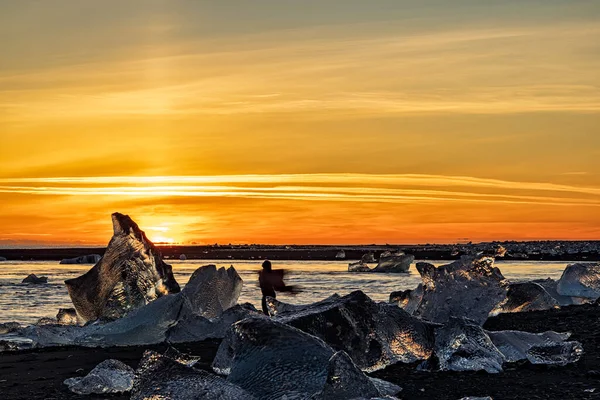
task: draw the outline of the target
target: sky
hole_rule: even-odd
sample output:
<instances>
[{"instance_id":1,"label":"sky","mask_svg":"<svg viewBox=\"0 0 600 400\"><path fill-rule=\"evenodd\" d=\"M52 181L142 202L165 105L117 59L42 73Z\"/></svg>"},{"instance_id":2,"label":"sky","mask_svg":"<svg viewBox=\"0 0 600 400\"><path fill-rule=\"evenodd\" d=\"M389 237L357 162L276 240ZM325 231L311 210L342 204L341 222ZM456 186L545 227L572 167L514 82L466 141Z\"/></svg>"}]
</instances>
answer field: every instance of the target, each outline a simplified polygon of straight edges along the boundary
<instances>
[{"instance_id":1,"label":"sky","mask_svg":"<svg viewBox=\"0 0 600 400\"><path fill-rule=\"evenodd\" d=\"M0 0L0 246L105 245L112 235L111 212L129 214L154 241L181 243L365 244L378 243L428 243L501 240L600 239L600 3L596 0L318 0L230 0L226 1L176 0Z\"/></svg>"}]
</instances>

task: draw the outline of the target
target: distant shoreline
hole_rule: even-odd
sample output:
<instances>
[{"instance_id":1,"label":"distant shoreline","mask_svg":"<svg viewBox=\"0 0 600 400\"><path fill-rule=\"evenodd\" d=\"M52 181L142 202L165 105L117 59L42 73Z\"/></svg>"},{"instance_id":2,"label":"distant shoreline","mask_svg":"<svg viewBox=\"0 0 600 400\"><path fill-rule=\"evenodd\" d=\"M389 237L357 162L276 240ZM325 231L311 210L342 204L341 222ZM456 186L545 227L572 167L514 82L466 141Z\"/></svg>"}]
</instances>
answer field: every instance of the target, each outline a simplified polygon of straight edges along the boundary
<instances>
[{"instance_id":1,"label":"distant shoreline","mask_svg":"<svg viewBox=\"0 0 600 400\"><path fill-rule=\"evenodd\" d=\"M504 260L559 261L600 261L600 242L562 242L500 242L473 244L441 245L295 245L288 246L278 245L157 245L165 259L178 259L183 253L187 260L255 260L269 259L273 260L352 261L358 260L366 253L372 252L376 258L383 252L400 250L413 255L420 260L455 260L463 254L486 250L500 244L508 250ZM79 247L75 248L28 248L20 249L12 248L0 249L0 257L4 257L9 261L59 261L66 258L72 258L90 254L104 255L105 247ZM343 249L344 258L339 258L339 253Z\"/></svg>"}]
</instances>

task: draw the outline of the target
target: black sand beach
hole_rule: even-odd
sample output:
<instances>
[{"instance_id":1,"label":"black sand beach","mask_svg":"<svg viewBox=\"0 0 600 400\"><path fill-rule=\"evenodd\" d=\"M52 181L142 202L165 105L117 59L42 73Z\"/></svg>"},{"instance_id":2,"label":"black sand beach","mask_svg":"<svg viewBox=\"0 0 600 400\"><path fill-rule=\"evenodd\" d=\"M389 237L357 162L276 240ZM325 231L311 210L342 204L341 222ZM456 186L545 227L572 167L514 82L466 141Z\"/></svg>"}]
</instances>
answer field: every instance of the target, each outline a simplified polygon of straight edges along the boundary
<instances>
[{"instance_id":1,"label":"black sand beach","mask_svg":"<svg viewBox=\"0 0 600 400\"><path fill-rule=\"evenodd\" d=\"M501 374L489 374L482 372L417 372L414 365L397 364L371 375L396 383L404 388L399 397L403 399L458 399L465 396L491 396L494 400L505 399L600 399L600 307L596 305L563 307L559 310L509 314L491 318L484 324L487 330L517 329L532 332L542 332L548 330L573 332L572 339L580 341L586 352L578 363L562 367L535 366L525 362L507 366ZM69 347L0 354L0 392L8 399L97 399L101 398L128 399L128 395L116 396L78 396L70 393L62 382L70 377L86 374L101 361L114 357L135 368L145 349L166 350L167 345L153 346L96 349ZM179 350L201 356L198 367L208 369L218 347L218 341L205 341L176 346Z\"/></svg>"},{"instance_id":2,"label":"black sand beach","mask_svg":"<svg viewBox=\"0 0 600 400\"><path fill-rule=\"evenodd\" d=\"M377 259L381 253L400 249L406 253L414 255L417 260L454 260L467 253L474 254L483 251L492 251L499 244L509 249L503 260L581 261L600 261L600 241L545 241L543 242L495 242L475 244L458 244L404 245L400 244L372 245L238 245L175 245L155 244L165 259L178 259L183 254L189 260L259 260L263 259L278 260L332 261L339 260L338 252L343 249L345 254L344 260L358 260L366 253L372 252ZM0 248L0 256L9 260L32 261L52 260L59 261L63 259L95 254L104 255L105 247L74 247L72 248ZM564 250L558 252L554 248L558 246Z\"/></svg>"}]
</instances>

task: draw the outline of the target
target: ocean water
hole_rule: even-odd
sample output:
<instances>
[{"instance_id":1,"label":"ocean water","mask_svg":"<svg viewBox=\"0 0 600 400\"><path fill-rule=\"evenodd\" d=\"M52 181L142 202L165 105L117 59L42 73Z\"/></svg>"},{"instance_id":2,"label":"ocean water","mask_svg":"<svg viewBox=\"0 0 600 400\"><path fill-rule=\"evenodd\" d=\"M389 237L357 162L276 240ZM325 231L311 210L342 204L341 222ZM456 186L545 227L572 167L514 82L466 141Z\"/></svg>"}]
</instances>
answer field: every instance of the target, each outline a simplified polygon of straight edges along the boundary
<instances>
[{"instance_id":1,"label":"ocean water","mask_svg":"<svg viewBox=\"0 0 600 400\"><path fill-rule=\"evenodd\" d=\"M60 265L57 261L29 262L16 262L9 261L0 263L0 322L16 321L25 324L31 324L43 317L55 317L58 309L73 307L63 280L76 277L87 271L92 265ZM302 292L294 296L286 293L278 294L278 300L297 304L310 303L327 297L334 293L343 295L360 289L376 301L387 301L392 291L415 288L421 281L420 277L413 264L407 274L386 274L352 273L347 272L348 261L323 262L313 261L275 261L272 267L287 269L286 284L301 286ZM181 261L167 260L173 265L174 275L183 288L194 270L203 265L234 266L245 283L239 302L249 302L260 308L261 293L257 283L257 272L260 268L260 261L238 261L232 262L200 260ZM503 262L496 263L506 278L515 281L529 280L548 277L558 279L569 262ZM44 285L21 284L22 279L31 273L49 278L49 283ZM447 261L433 261L435 265L447 264Z\"/></svg>"}]
</instances>

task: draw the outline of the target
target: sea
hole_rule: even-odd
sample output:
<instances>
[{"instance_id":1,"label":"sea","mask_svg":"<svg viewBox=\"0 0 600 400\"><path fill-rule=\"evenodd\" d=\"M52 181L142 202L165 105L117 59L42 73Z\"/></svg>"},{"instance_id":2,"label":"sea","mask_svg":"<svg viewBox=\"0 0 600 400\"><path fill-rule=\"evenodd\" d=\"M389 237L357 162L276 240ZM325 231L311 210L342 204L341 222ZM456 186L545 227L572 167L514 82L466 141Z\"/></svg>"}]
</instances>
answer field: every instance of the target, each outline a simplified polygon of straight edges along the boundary
<instances>
[{"instance_id":1,"label":"sea","mask_svg":"<svg viewBox=\"0 0 600 400\"><path fill-rule=\"evenodd\" d=\"M55 318L59 308L68 308L73 307L63 281L82 275L93 265L62 265L55 261L0 261L0 323L14 321L24 324L33 324L43 317ZM394 274L370 273L351 273L347 271L349 261L273 261L273 268L286 269L286 284L300 286L301 292L295 295L284 293L277 295L280 301L297 304L308 304L325 298L335 293L344 295L356 290L361 290L376 301L388 301L390 292L414 288L422 281L413 263L408 273ZM227 267L233 265L245 282L239 302L250 302L260 309L261 295L257 282L261 261L190 260L186 261L167 260L173 267L175 278L183 287L195 269L201 266L211 264ZM522 261L499 261L495 263L505 277L512 281L523 281L548 278L559 279L568 262ZM30 273L48 277L48 284L22 284L21 281ZM427 261L437 266L449 263L449 261Z\"/></svg>"}]
</instances>

